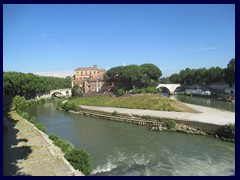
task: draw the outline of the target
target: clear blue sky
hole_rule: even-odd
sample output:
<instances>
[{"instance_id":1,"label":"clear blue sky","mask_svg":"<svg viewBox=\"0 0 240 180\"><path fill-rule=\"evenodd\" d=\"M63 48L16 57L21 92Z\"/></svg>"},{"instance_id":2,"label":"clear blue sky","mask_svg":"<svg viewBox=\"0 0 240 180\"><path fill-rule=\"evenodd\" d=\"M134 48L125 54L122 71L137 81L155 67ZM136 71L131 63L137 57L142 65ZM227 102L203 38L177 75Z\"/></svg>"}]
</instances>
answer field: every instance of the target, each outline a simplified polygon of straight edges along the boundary
<instances>
[{"instance_id":1,"label":"clear blue sky","mask_svg":"<svg viewBox=\"0 0 240 180\"><path fill-rule=\"evenodd\" d=\"M75 69L79 67L91 66L96 64L100 68L108 69L115 66L134 64L153 63L159 67L165 77L186 68L199 68L204 67L208 68L213 66L226 67L230 59L235 57L235 5L139 5L46 5L24 5L3 5L3 71L18 71L27 73L29 72L48 75L73 75Z\"/></svg>"}]
</instances>

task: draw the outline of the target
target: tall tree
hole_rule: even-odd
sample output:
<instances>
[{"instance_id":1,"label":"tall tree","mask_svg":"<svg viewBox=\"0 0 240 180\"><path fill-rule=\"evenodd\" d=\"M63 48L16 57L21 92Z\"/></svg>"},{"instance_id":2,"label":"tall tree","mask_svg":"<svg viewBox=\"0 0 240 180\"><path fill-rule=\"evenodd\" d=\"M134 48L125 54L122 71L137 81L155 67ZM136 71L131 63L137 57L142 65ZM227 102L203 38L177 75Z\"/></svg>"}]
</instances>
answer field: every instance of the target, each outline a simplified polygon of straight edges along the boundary
<instances>
[{"instance_id":1,"label":"tall tree","mask_svg":"<svg viewBox=\"0 0 240 180\"><path fill-rule=\"evenodd\" d=\"M226 69L224 71L224 77L225 81L229 84L230 88L235 82L235 58L232 58L229 62Z\"/></svg>"}]
</instances>

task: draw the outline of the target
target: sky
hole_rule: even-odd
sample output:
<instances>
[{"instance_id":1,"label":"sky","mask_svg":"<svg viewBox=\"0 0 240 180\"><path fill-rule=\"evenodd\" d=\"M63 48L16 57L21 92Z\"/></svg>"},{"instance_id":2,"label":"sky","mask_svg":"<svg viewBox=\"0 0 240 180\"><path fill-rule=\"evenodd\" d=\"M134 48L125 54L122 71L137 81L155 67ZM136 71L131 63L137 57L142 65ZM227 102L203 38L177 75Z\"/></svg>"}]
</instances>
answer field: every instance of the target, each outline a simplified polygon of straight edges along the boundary
<instances>
[{"instance_id":1,"label":"sky","mask_svg":"<svg viewBox=\"0 0 240 180\"><path fill-rule=\"evenodd\" d=\"M178 4L173 5L159 4L149 5L151 4L107 5L101 4L97 5L85 4L69 5L71 4L52 4L42 5L20 4L16 5L12 4L3 4L3 71L15 71L43 75L63 77L74 74L74 69L81 67L89 67L96 65L100 68L110 69L111 67L134 64L140 65L146 63L151 63L157 65L162 72L162 77L167 77L174 73L179 73L180 70L187 68L195 69L204 67L207 68L218 66L222 68L226 67L231 58L235 58L235 4L212 4L200 5L194 4L190 5Z\"/></svg>"}]
</instances>

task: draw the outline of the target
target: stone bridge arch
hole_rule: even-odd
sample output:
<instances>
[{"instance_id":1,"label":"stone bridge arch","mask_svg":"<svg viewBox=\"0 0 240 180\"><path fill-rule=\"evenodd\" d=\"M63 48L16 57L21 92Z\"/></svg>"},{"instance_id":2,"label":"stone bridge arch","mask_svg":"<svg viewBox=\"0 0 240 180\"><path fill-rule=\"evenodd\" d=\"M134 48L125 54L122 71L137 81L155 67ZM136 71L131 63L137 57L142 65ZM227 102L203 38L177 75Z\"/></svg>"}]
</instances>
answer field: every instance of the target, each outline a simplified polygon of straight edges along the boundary
<instances>
[{"instance_id":1,"label":"stone bridge arch","mask_svg":"<svg viewBox=\"0 0 240 180\"><path fill-rule=\"evenodd\" d=\"M181 86L180 84L160 84L155 88L158 89L164 87L168 89L170 92L170 94L174 94L174 92L177 88Z\"/></svg>"},{"instance_id":2,"label":"stone bridge arch","mask_svg":"<svg viewBox=\"0 0 240 180\"><path fill-rule=\"evenodd\" d=\"M67 89L58 89L52 90L50 91L50 95L48 96L52 97L52 95L57 94L55 93L62 94L62 96L72 96L71 89L69 88Z\"/></svg>"}]
</instances>

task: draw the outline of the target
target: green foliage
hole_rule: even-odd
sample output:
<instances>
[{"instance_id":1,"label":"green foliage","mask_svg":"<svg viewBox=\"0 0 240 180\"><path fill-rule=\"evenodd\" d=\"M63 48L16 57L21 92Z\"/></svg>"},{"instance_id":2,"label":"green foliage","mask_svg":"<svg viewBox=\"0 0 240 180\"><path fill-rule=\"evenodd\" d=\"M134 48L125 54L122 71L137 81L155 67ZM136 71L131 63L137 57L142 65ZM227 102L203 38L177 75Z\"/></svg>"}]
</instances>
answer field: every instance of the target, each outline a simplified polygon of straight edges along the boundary
<instances>
[{"instance_id":1,"label":"green foliage","mask_svg":"<svg viewBox=\"0 0 240 180\"><path fill-rule=\"evenodd\" d=\"M138 94L139 92L139 90L134 88L133 90L132 88L131 94Z\"/></svg>"},{"instance_id":2,"label":"green foliage","mask_svg":"<svg viewBox=\"0 0 240 180\"><path fill-rule=\"evenodd\" d=\"M43 132L46 132L46 129L43 124L39 123L38 123L34 125L37 126L35 127Z\"/></svg>"},{"instance_id":3,"label":"green foliage","mask_svg":"<svg viewBox=\"0 0 240 180\"><path fill-rule=\"evenodd\" d=\"M212 67L208 69L205 68L193 69L186 68L186 69L180 71L179 74L175 73L173 74L168 78L163 78L161 79L161 83L178 83L191 85L196 84L200 84L205 85L218 82L227 82L230 86L235 83L235 58L231 59L227 66L227 68L223 69L219 67Z\"/></svg>"},{"instance_id":4,"label":"green foliage","mask_svg":"<svg viewBox=\"0 0 240 180\"><path fill-rule=\"evenodd\" d=\"M83 89L82 88L78 88L80 87L76 84L73 85L75 86L73 86L71 91L72 93L72 95L73 97L82 96L83 92Z\"/></svg>"},{"instance_id":5,"label":"green foliage","mask_svg":"<svg viewBox=\"0 0 240 180\"><path fill-rule=\"evenodd\" d=\"M140 89L139 93L140 92L142 94L146 94L147 93L145 89Z\"/></svg>"},{"instance_id":6,"label":"green foliage","mask_svg":"<svg viewBox=\"0 0 240 180\"><path fill-rule=\"evenodd\" d=\"M161 75L162 77L162 73L161 71L156 65L152 64L142 64L141 66L140 64L140 69L143 75L145 75L149 77L149 79L156 80L158 80Z\"/></svg>"},{"instance_id":7,"label":"green foliage","mask_svg":"<svg viewBox=\"0 0 240 180\"><path fill-rule=\"evenodd\" d=\"M122 88L128 90L134 89L132 88L134 87L139 88L146 87L153 83L155 81L157 81L162 74L159 68L156 66L152 64L144 64L140 66L136 65L121 66L115 67L114 67L110 69L105 73L104 78L105 81L111 84L112 83L116 86L114 87Z\"/></svg>"},{"instance_id":8,"label":"green foliage","mask_svg":"<svg viewBox=\"0 0 240 180\"><path fill-rule=\"evenodd\" d=\"M66 111L67 113L69 110L78 111L79 109L79 108L75 102L71 101L68 101L64 103L60 102L57 106L57 109L62 109Z\"/></svg>"},{"instance_id":9,"label":"green foliage","mask_svg":"<svg viewBox=\"0 0 240 180\"><path fill-rule=\"evenodd\" d=\"M3 75L3 90L4 94L11 94L15 96L16 95L25 96L29 94L44 93L46 93L54 89L71 88L71 77L69 76L65 78L39 76L31 73L11 72L4 72Z\"/></svg>"},{"instance_id":10,"label":"green foliage","mask_svg":"<svg viewBox=\"0 0 240 180\"><path fill-rule=\"evenodd\" d=\"M69 151L75 147L70 143L71 142L60 140L62 139L57 139L53 141L54 144L59 147L62 151L62 152L67 153L65 152Z\"/></svg>"},{"instance_id":11,"label":"green foliage","mask_svg":"<svg viewBox=\"0 0 240 180\"><path fill-rule=\"evenodd\" d=\"M22 113L28 110L29 110L30 103L29 105L28 101L24 98L26 97L22 97L18 95L14 97L12 103L12 108L16 110L17 113L21 115Z\"/></svg>"},{"instance_id":12,"label":"green foliage","mask_svg":"<svg viewBox=\"0 0 240 180\"><path fill-rule=\"evenodd\" d=\"M47 102L46 101L44 98L41 98L39 101L39 103L43 104Z\"/></svg>"},{"instance_id":13,"label":"green foliage","mask_svg":"<svg viewBox=\"0 0 240 180\"><path fill-rule=\"evenodd\" d=\"M118 114L117 111L113 111L112 114L114 116L116 116Z\"/></svg>"},{"instance_id":14,"label":"green foliage","mask_svg":"<svg viewBox=\"0 0 240 180\"><path fill-rule=\"evenodd\" d=\"M34 124L36 120L34 117L31 117L29 120L30 123Z\"/></svg>"},{"instance_id":15,"label":"green foliage","mask_svg":"<svg viewBox=\"0 0 240 180\"><path fill-rule=\"evenodd\" d=\"M176 124L177 123L173 120L169 120L164 122L167 128L170 129L175 128Z\"/></svg>"},{"instance_id":16,"label":"green foliage","mask_svg":"<svg viewBox=\"0 0 240 180\"><path fill-rule=\"evenodd\" d=\"M216 133L218 136L228 138L235 138L235 125L234 123L230 123L218 129Z\"/></svg>"},{"instance_id":17,"label":"green foliage","mask_svg":"<svg viewBox=\"0 0 240 180\"><path fill-rule=\"evenodd\" d=\"M147 93L156 94L158 93L158 89L157 91L156 87L149 87L145 89Z\"/></svg>"},{"instance_id":18,"label":"green foliage","mask_svg":"<svg viewBox=\"0 0 240 180\"><path fill-rule=\"evenodd\" d=\"M55 141L60 140L59 136L58 136L54 134L50 135L49 134L49 139L52 139L50 140Z\"/></svg>"},{"instance_id":19,"label":"green foliage","mask_svg":"<svg viewBox=\"0 0 240 180\"><path fill-rule=\"evenodd\" d=\"M92 169L91 168L91 161L89 153L88 153L84 150L80 148L75 148L68 151L66 152L64 156L74 168L80 170L82 172L86 175L90 175Z\"/></svg>"},{"instance_id":20,"label":"green foliage","mask_svg":"<svg viewBox=\"0 0 240 180\"><path fill-rule=\"evenodd\" d=\"M224 69L224 80L228 83L230 87L235 83L235 58L232 58L228 64L226 69Z\"/></svg>"},{"instance_id":21,"label":"green foliage","mask_svg":"<svg viewBox=\"0 0 240 180\"><path fill-rule=\"evenodd\" d=\"M26 112L23 112L20 114L24 119L29 120L30 119L30 115Z\"/></svg>"},{"instance_id":22,"label":"green foliage","mask_svg":"<svg viewBox=\"0 0 240 180\"><path fill-rule=\"evenodd\" d=\"M123 96L121 95L125 94L124 88L123 90L122 88L117 90L117 95L119 96Z\"/></svg>"}]
</instances>

